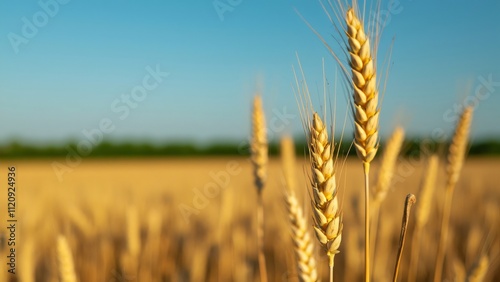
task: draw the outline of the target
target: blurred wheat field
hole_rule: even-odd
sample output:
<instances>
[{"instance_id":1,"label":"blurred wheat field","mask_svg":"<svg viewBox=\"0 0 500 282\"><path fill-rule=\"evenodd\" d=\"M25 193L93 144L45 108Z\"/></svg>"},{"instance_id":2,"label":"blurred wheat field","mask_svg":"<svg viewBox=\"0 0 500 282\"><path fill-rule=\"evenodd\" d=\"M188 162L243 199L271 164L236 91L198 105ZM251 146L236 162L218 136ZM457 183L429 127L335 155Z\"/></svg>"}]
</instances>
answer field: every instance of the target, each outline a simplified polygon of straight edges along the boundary
<instances>
[{"instance_id":1,"label":"blurred wheat field","mask_svg":"<svg viewBox=\"0 0 500 282\"><path fill-rule=\"evenodd\" d=\"M56 243L59 235L66 236L72 254L78 281L259 281L254 216L256 192L253 186L251 163L247 158L210 158L103 160L87 159L71 172L64 175L64 182L59 182L49 160L28 160L7 162L17 167L18 187L17 275L13 276L4 271L0 281L60 281ZM483 254L488 255L488 271L485 281L499 281L500 275L498 269L500 249L499 218L500 194L497 175L500 170L500 159L467 159L455 194L448 243L453 251L447 253L444 276L459 281L473 270ZM270 159L268 185L264 191L265 225L265 249L269 281L298 281L290 229L284 204L283 170L279 159ZM339 172L340 199L344 212L344 241L337 256L334 275L337 281L360 281L363 274L363 172L357 160L349 158ZM423 172L424 160L414 161L400 158L394 184L381 208L378 242L375 254L373 277L375 281L389 281L394 267L405 195L411 193L418 194ZM443 199L444 171L440 166L430 220L422 235L418 276L418 281L426 281L432 278L440 223L437 203ZM296 167L298 195L308 218L311 216L307 177L309 172L305 158L299 158ZM316 248L320 276L324 281L328 274L326 256ZM403 257L400 277L406 280L412 244L408 244ZM1 264L6 265L6 245L2 239ZM408 242L410 242L415 220L412 214ZM1 238L6 238L6 231L3 227L0 232ZM375 174L379 164L377 159L374 164ZM200 197L193 189L205 194ZM417 199L415 210L420 207Z\"/></svg>"}]
</instances>

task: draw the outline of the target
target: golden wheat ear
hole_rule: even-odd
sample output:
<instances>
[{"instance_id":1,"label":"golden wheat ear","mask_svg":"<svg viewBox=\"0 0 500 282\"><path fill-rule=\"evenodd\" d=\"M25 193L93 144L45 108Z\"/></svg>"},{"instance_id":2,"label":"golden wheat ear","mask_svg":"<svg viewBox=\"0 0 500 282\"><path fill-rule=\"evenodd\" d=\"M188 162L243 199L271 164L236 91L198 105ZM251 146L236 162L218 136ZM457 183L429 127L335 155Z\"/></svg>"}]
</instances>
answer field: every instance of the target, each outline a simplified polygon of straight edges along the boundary
<instances>
[{"instance_id":1,"label":"golden wheat ear","mask_svg":"<svg viewBox=\"0 0 500 282\"><path fill-rule=\"evenodd\" d=\"M60 280L63 282L76 282L77 279L74 266L73 257L69 244L65 236L60 235L57 239L57 255L59 266Z\"/></svg>"},{"instance_id":2,"label":"golden wheat ear","mask_svg":"<svg viewBox=\"0 0 500 282\"><path fill-rule=\"evenodd\" d=\"M264 187L267 177L268 148L267 138L266 133L266 127L265 116L261 97L257 95L254 97L252 113L252 128L250 150L251 148L251 160L253 165L254 171L254 177L255 185L259 192L259 194Z\"/></svg>"},{"instance_id":3,"label":"golden wheat ear","mask_svg":"<svg viewBox=\"0 0 500 282\"><path fill-rule=\"evenodd\" d=\"M466 107L463 111L458 121L452 141L449 149L447 167L447 182L445 190L445 202L444 202L440 237L436 259L434 278L434 282L440 282L442 279L442 271L444 262L445 252L449 226L449 221L454 190L460 174L464 161L467 150L467 145L473 113L473 107Z\"/></svg>"},{"instance_id":4,"label":"golden wheat ear","mask_svg":"<svg viewBox=\"0 0 500 282\"><path fill-rule=\"evenodd\" d=\"M303 282L316 281L318 280L318 275L316 263L314 256L314 246L311 237L309 233L307 220L295 194L296 185L295 176L296 178L295 167L296 161L294 140L289 136L284 136L281 140L280 144L281 156L286 188L285 197L284 197L292 233L292 237L299 275L299 280Z\"/></svg>"},{"instance_id":5,"label":"golden wheat ear","mask_svg":"<svg viewBox=\"0 0 500 282\"><path fill-rule=\"evenodd\" d=\"M400 127L396 127L387 142L385 146L383 154L377 181L376 186L375 184L374 202L376 205L380 205L385 199L390 188L397 162L397 159L400 153L403 143L405 134L404 129Z\"/></svg>"},{"instance_id":6,"label":"golden wheat ear","mask_svg":"<svg viewBox=\"0 0 500 282\"><path fill-rule=\"evenodd\" d=\"M379 93L377 87L377 75L375 61L375 52L372 48L369 37L366 33L362 22L358 16L355 9L349 8L345 15L347 42L347 50L349 54L349 64L351 72L351 83L353 92L352 101L353 105L354 127L354 146L358 156L363 163L364 174L365 178L365 281L369 281L370 277L370 207L369 176L370 164L376 154L378 149L379 139L378 135L379 129L379 105L378 107Z\"/></svg>"},{"instance_id":7,"label":"golden wheat ear","mask_svg":"<svg viewBox=\"0 0 500 282\"><path fill-rule=\"evenodd\" d=\"M281 159L283 170L284 178L286 185L287 191L295 191L297 185L296 182L296 164L295 147L293 139L289 136L284 136L280 142Z\"/></svg>"},{"instance_id":8,"label":"golden wheat ear","mask_svg":"<svg viewBox=\"0 0 500 282\"><path fill-rule=\"evenodd\" d=\"M338 254L342 238L342 231L343 227L342 218L342 214L337 193L338 191L335 179L334 159L334 150L333 143L329 139L326 127L317 113L314 112L312 122L309 129L309 149L311 161L312 173L311 179L314 228L316 236L329 258L330 273L331 271L330 279L333 279L334 256Z\"/></svg>"},{"instance_id":9,"label":"golden wheat ear","mask_svg":"<svg viewBox=\"0 0 500 282\"><path fill-rule=\"evenodd\" d=\"M316 262L314 255L314 246L308 231L307 221L296 197L294 192L292 191L286 193L285 199L292 231L292 237L294 245L294 251L297 259L297 263L300 281L318 281L318 276Z\"/></svg>"},{"instance_id":10,"label":"golden wheat ear","mask_svg":"<svg viewBox=\"0 0 500 282\"><path fill-rule=\"evenodd\" d=\"M379 117L378 100L379 97L377 87L376 74L376 70L369 39L360 20L352 8L347 11L346 16L348 44L348 51L350 55L350 59L349 63L352 75L355 133L355 140L354 145L359 158L366 163L370 163L375 156L378 148L378 121Z\"/></svg>"},{"instance_id":11,"label":"golden wheat ear","mask_svg":"<svg viewBox=\"0 0 500 282\"><path fill-rule=\"evenodd\" d=\"M263 108L261 96L256 95L253 102L252 117L251 150L251 159L254 171L254 183L257 189L257 233L258 255L261 282L267 282L267 278L266 261L264 251L264 210L262 190L264 188L267 177L268 147L266 132L265 114Z\"/></svg>"},{"instance_id":12,"label":"golden wheat ear","mask_svg":"<svg viewBox=\"0 0 500 282\"><path fill-rule=\"evenodd\" d=\"M371 259L374 259L377 252L377 237L379 226L379 220L381 212L381 206L387 195L390 189L397 163L398 156L399 156L404 139L404 129L398 126L394 130L387 142L384 148L377 181L374 190L373 201L370 212L371 216L370 220L371 228L373 228L371 242L373 246L371 250L372 252Z\"/></svg>"},{"instance_id":13,"label":"golden wheat ear","mask_svg":"<svg viewBox=\"0 0 500 282\"><path fill-rule=\"evenodd\" d=\"M472 119L473 111L473 107L466 107L462 113L459 119L449 150L447 166L447 189L454 189L458 180L465 158L467 150L467 146L469 137L470 127Z\"/></svg>"}]
</instances>

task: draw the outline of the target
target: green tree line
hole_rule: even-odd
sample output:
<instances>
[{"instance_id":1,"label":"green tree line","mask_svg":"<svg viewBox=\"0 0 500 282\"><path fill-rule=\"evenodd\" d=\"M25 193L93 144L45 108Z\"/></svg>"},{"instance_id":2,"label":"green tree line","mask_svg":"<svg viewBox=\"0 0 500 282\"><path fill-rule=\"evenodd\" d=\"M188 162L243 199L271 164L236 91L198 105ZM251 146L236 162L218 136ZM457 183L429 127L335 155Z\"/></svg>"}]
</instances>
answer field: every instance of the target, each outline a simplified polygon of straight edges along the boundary
<instances>
[{"instance_id":1,"label":"green tree line","mask_svg":"<svg viewBox=\"0 0 500 282\"><path fill-rule=\"evenodd\" d=\"M13 142L6 144L0 146L0 158L6 159L19 158L35 158L62 157L67 155L71 152L76 152L87 157L152 157L175 156L244 156L249 154L248 142L244 141L231 143L214 143L206 145L199 145L195 143L178 141L174 142L165 142L164 144L158 145L146 142L124 142L120 143L105 141L96 146L84 148L88 150L83 153L79 150L79 144L75 142L69 142L64 145L48 145L44 146L24 144L19 142ZM424 151L440 152L447 149L447 143L441 143L435 142L423 144L421 140L415 139L406 142L402 151L404 155L417 155ZM500 155L500 140L483 140L485 141L475 142L469 146L469 155ZM340 145L340 155L354 155L355 153L350 143L345 142ZM296 140L296 152L298 156L306 154L306 144L305 140ZM279 154L279 143L270 143L269 150L270 155L274 156ZM379 144L383 150L384 143Z\"/></svg>"}]
</instances>

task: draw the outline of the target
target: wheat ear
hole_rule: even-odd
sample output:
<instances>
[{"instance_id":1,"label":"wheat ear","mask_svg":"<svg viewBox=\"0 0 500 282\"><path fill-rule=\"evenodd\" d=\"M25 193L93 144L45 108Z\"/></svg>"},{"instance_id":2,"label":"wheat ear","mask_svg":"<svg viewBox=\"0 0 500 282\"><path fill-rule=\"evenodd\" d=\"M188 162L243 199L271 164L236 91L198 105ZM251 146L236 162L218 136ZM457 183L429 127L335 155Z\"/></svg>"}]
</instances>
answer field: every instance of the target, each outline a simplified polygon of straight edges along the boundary
<instances>
[{"instance_id":1,"label":"wheat ear","mask_svg":"<svg viewBox=\"0 0 500 282\"><path fill-rule=\"evenodd\" d=\"M447 181L445 193L445 199L441 227L441 231L435 268L434 282L440 282L442 277L442 272L444 261L447 237L449 229L449 221L454 190L460 174L461 169L463 165L466 153L468 139L473 112L473 107L466 107L463 111L458 121L452 141L449 149L447 167Z\"/></svg>"},{"instance_id":2,"label":"wheat ear","mask_svg":"<svg viewBox=\"0 0 500 282\"><path fill-rule=\"evenodd\" d=\"M377 243L378 223L380 215L380 206L385 199L390 188L396 166L397 161L404 139L404 129L400 127L396 127L387 142L383 151L382 160L375 189L374 198L371 213L372 216L371 221L371 227L373 227L373 237L372 241L373 245L373 256L375 256Z\"/></svg>"},{"instance_id":3,"label":"wheat ear","mask_svg":"<svg viewBox=\"0 0 500 282\"><path fill-rule=\"evenodd\" d=\"M285 136L281 139L280 146L281 154L281 158L283 170L286 186L289 191L295 191L296 187L296 171L295 166L296 162L295 151L295 147L293 139L289 136Z\"/></svg>"},{"instance_id":4,"label":"wheat ear","mask_svg":"<svg viewBox=\"0 0 500 282\"><path fill-rule=\"evenodd\" d=\"M393 131L385 146L382 156L382 161L378 173L377 184L376 182L374 197L370 213L371 219L372 236L371 236L373 265L374 268L376 263L374 258L377 252L377 241L379 229L378 222L380 215L380 208L388 193L393 179L395 169L396 169L397 160L403 144L405 133L403 128L398 126Z\"/></svg>"},{"instance_id":5,"label":"wheat ear","mask_svg":"<svg viewBox=\"0 0 500 282\"><path fill-rule=\"evenodd\" d=\"M295 148L293 140L290 136L284 136L281 140L280 146L283 170L286 186L286 191L285 200L292 232L292 236L299 274L299 280L305 282L318 281L318 276L316 262L314 255L314 246L308 231L307 222L302 209L295 194L296 183L295 179L296 175L295 168Z\"/></svg>"},{"instance_id":6,"label":"wheat ear","mask_svg":"<svg viewBox=\"0 0 500 282\"><path fill-rule=\"evenodd\" d=\"M396 166L397 159L399 155L404 139L404 129L400 127L396 127L388 140L386 144L383 152L381 164L375 189L374 202L375 206L379 206L385 199L389 190Z\"/></svg>"},{"instance_id":7,"label":"wheat ear","mask_svg":"<svg viewBox=\"0 0 500 282\"><path fill-rule=\"evenodd\" d=\"M60 235L57 239L57 255L59 264L59 268L60 278L62 282L76 282L77 279L74 267L73 258L70 247L67 240L64 236Z\"/></svg>"},{"instance_id":8,"label":"wheat ear","mask_svg":"<svg viewBox=\"0 0 500 282\"><path fill-rule=\"evenodd\" d=\"M352 8L347 11L346 18L347 25L348 49L350 56L349 64L351 68L352 76L354 110L355 132L355 137L354 144L359 158L365 163L370 163L375 156L378 148L378 120L379 116L378 101L378 92L376 82L376 71L370 45L370 41L364 30L362 23Z\"/></svg>"},{"instance_id":9,"label":"wheat ear","mask_svg":"<svg viewBox=\"0 0 500 282\"><path fill-rule=\"evenodd\" d=\"M354 144L358 157L362 160L365 178L365 281L369 281L370 273L370 224L369 175L370 163L375 156L378 148L378 122L379 116L378 99L378 95L375 64L369 38L365 32L362 22L356 14L354 9L350 8L346 14L348 44L347 48L350 55L349 63L352 75L353 99L353 107L355 131L355 135Z\"/></svg>"},{"instance_id":10,"label":"wheat ear","mask_svg":"<svg viewBox=\"0 0 500 282\"><path fill-rule=\"evenodd\" d=\"M254 183L257 189L258 194L257 213L257 233L258 255L259 266L261 282L267 282L266 262L264 252L264 214L262 190L263 190L267 176L268 148L266 132L265 117L261 97L256 95L253 102L252 119L251 152L251 159L254 170Z\"/></svg>"},{"instance_id":11,"label":"wheat ear","mask_svg":"<svg viewBox=\"0 0 500 282\"><path fill-rule=\"evenodd\" d=\"M263 108L261 96L254 96L252 115L252 119L251 150L251 160L253 165L254 173L254 179L255 185L258 190L258 193L260 193L264 187L266 180L267 176L268 146L266 132L266 127L265 116Z\"/></svg>"},{"instance_id":12,"label":"wheat ear","mask_svg":"<svg viewBox=\"0 0 500 282\"><path fill-rule=\"evenodd\" d=\"M420 239L423 229L428 221L431 209L432 198L435 186L439 161L437 155L432 155L427 162L427 167L421 189L419 194L420 202L419 206L416 211L416 226L412 240L411 255L410 267L408 275L408 282L412 282L416 281L417 277L419 259L420 243Z\"/></svg>"},{"instance_id":13,"label":"wheat ear","mask_svg":"<svg viewBox=\"0 0 500 282\"><path fill-rule=\"evenodd\" d=\"M437 177L437 172L439 164L439 160L437 155L431 155L427 163L427 166L424 179L420 193L420 203L418 208L416 212L416 228L423 228L427 224L431 210L431 206L435 184Z\"/></svg>"},{"instance_id":14,"label":"wheat ear","mask_svg":"<svg viewBox=\"0 0 500 282\"><path fill-rule=\"evenodd\" d=\"M308 282L317 281L318 277L316 263L314 256L314 246L308 231L306 218L304 216L302 208L300 207L297 199L293 191L288 191L285 197L285 200L291 225L293 242L294 242L294 251L296 255L300 281Z\"/></svg>"},{"instance_id":15,"label":"wheat ear","mask_svg":"<svg viewBox=\"0 0 500 282\"><path fill-rule=\"evenodd\" d=\"M334 256L338 253L342 237L342 231L343 227L341 210L337 194L338 190L336 186L334 164L333 156L334 151L333 142L329 142L328 132L323 122L317 113L314 113L312 123L310 126L310 134L309 147L312 169L311 186L312 184L312 200L314 224L314 229L318 240L325 250L329 258L330 276L330 280L333 281Z\"/></svg>"}]
</instances>

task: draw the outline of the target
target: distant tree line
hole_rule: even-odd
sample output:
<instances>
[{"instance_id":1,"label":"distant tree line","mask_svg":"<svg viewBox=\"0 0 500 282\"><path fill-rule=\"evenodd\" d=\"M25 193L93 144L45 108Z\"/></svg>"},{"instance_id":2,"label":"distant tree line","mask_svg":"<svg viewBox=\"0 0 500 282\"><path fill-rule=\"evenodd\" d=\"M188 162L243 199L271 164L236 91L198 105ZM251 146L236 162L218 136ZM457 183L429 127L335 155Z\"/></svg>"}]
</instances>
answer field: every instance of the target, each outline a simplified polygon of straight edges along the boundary
<instances>
[{"instance_id":1,"label":"distant tree line","mask_svg":"<svg viewBox=\"0 0 500 282\"><path fill-rule=\"evenodd\" d=\"M239 143L214 143L206 145L198 145L192 142L184 142L180 141L172 142L166 142L160 145L144 142L140 143L136 142L127 142L121 143L105 141L92 148L87 157L152 157L175 156L245 156L249 154L248 147L248 143L243 142ZM8 159L17 158L32 158L63 157L67 155L69 151L76 151L78 144L73 142L58 146L52 145L42 146L25 144L18 142L11 142L11 143L0 146L0 158ZM419 139L413 139L405 142L402 152L405 155L418 155L423 151L444 152L449 144L436 142L424 144ZM492 155L500 156L500 140L483 140L485 141L475 142L469 146L469 155ZM350 143L345 142L340 145L340 156L355 155L355 150L352 148ZM296 140L296 152L298 156L306 154L306 140ZM274 156L279 154L279 143L270 143L269 150L270 155ZM380 145L382 151L384 145L382 142Z\"/></svg>"}]
</instances>

